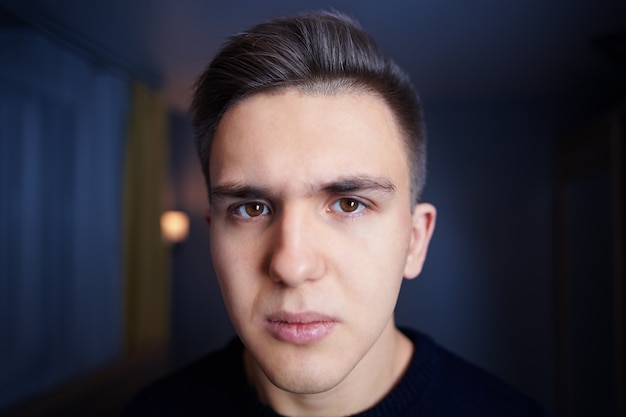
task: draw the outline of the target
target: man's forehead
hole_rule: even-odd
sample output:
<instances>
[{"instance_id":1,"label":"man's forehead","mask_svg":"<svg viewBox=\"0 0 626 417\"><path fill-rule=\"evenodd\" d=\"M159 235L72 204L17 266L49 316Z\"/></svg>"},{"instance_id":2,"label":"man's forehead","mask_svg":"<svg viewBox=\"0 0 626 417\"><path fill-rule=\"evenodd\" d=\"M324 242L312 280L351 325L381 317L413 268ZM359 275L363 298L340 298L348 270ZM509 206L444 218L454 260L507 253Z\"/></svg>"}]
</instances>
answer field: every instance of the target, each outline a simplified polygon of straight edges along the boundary
<instances>
[{"instance_id":1,"label":"man's forehead","mask_svg":"<svg viewBox=\"0 0 626 417\"><path fill-rule=\"evenodd\" d=\"M403 134L395 115L388 103L379 94L363 89L346 89L342 92L325 92L295 87L284 87L254 93L238 101L226 111L219 121L213 138L212 145L223 136L227 136L229 141L233 140L232 132L240 136L242 125L249 131L250 127L257 129L276 123L270 127L278 129L295 116L300 120L304 119L303 114L313 120L313 125L323 125L326 119L333 119L333 127L345 133L352 126L351 122L360 117L365 121L376 120L376 124L372 123L369 127L371 131L380 130L381 123L387 127L387 134L379 135L381 141L392 141L404 144ZM317 102L324 102L322 106L328 108L326 114L315 107ZM296 134L290 140L297 143L299 138ZM294 109L303 108L304 112L295 113ZM310 107L299 105L302 103L309 103Z\"/></svg>"},{"instance_id":2,"label":"man's forehead","mask_svg":"<svg viewBox=\"0 0 626 417\"><path fill-rule=\"evenodd\" d=\"M324 189L326 184L357 183L364 185L367 179L372 184L398 183L398 175L404 175L408 167L405 149L398 128L386 103L371 94L357 93L330 95L312 95L293 88L269 93L259 93L244 100L228 112L222 120L214 138L209 167L212 185L244 183L248 186L260 187L259 179L268 184L297 184L300 190Z\"/></svg>"},{"instance_id":3,"label":"man's forehead","mask_svg":"<svg viewBox=\"0 0 626 417\"><path fill-rule=\"evenodd\" d=\"M291 97L298 99L314 98L323 99L338 99L347 98L353 103L376 103L379 111L392 119L396 128L400 130L396 117L392 108L387 102L384 97L372 90L361 86L340 87L336 89L320 88L315 87L316 84L303 84L305 85L286 86L264 89L247 95L235 101L231 106L226 109L217 126L215 136L223 125L224 119L229 119L231 114L239 111L241 107L252 101L263 101L265 106L256 110L258 112L266 107L285 99ZM255 111L248 109L247 114L254 113Z\"/></svg>"}]
</instances>

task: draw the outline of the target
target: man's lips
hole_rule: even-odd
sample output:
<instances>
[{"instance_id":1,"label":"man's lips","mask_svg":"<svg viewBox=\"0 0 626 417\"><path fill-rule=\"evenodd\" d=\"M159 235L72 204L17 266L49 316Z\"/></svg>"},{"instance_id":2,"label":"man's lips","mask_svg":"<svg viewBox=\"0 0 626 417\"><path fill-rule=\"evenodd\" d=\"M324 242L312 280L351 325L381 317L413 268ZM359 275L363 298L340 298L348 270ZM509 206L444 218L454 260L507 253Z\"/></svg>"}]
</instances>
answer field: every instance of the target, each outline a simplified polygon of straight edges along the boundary
<instances>
[{"instance_id":1,"label":"man's lips","mask_svg":"<svg viewBox=\"0 0 626 417\"><path fill-rule=\"evenodd\" d=\"M336 318L316 312L292 313L282 311L271 314L266 317L265 326L266 330L275 338L283 342L300 345L310 344L318 341L330 334L339 322Z\"/></svg>"}]
</instances>

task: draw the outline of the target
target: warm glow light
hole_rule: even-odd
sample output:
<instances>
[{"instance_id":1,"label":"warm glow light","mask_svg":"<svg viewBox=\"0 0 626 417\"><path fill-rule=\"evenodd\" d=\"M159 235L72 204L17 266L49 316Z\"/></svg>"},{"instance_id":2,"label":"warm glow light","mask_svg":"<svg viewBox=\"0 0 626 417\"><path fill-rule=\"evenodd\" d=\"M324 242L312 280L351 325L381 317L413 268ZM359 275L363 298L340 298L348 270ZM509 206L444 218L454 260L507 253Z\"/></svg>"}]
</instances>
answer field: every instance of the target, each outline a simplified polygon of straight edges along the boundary
<instances>
[{"instance_id":1,"label":"warm glow light","mask_svg":"<svg viewBox=\"0 0 626 417\"><path fill-rule=\"evenodd\" d=\"M186 239L189 228L189 219L187 215L180 211L166 211L161 216L161 221L160 219L162 236L164 241L171 244L178 243Z\"/></svg>"}]
</instances>

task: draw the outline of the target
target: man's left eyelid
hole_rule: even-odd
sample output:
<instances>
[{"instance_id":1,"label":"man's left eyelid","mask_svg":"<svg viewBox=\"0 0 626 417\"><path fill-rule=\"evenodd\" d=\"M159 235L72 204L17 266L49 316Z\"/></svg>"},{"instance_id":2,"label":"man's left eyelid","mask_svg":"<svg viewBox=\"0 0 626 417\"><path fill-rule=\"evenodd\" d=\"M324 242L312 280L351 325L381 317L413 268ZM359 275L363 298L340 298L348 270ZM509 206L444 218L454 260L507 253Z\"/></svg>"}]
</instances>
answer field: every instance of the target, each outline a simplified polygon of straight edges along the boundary
<instances>
[{"instance_id":1,"label":"man's left eyelid","mask_svg":"<svg viewBox=\"0 0 626 417\"><path fill-rule=\"evenodd\" d=\"M355 197L344 197L339 199L336 201L345 200L352 200L363 206L364 208L368 208L370 205L370 203L368 201L361 198Z\"/></svg>"},{"instance_id":2,"label":"man's left eyelid","mask_svg":"<svg viewBox=\"0 0 626 417\"><path fill-rule=\"evenodd\" d=\"M338 195L334 200L334 201L347 200L353 200L367 207L371 206L373 204L371 200L367 198L361 196L349 195Z\"/></svg>"},{"instance_id":3,"label":"man's left eyelid","mask_svg":"<svg viewBox=\"0 0 626 417\"><path fill-rule=\"evenodd\" d=\"M240 202L235 204L237 206L245 206L251 204L257 204L262 206L269 211L271 211L271 206L266 202L262 200L252 199L252 200Z\"/></svg>"}]
</instances>

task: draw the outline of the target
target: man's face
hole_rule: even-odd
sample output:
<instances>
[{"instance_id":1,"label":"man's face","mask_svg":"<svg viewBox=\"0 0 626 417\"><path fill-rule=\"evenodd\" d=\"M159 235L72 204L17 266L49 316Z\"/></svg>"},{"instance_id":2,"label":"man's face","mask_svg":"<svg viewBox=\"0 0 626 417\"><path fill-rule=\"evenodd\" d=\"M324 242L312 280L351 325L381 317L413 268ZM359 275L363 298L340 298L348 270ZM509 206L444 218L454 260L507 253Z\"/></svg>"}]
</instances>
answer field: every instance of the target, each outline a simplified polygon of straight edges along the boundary
<instances>
[{"instance_id":1,"label":"man's face","mask_svg":"<svg viewBox=\"0 0 626 417\"><path fill-rule=\"evenodd\" d=\"M212 257L227 309L236 330L254 361L274 385L290 392L309 393L328 391L346 379L353 369L374 364L394 328L393 313L403 276L412 278L420 272L434 215L425 220L419 205L412 213L408 166L399 131L387 105L375 96L359 93L332 95L307 95L291 89L275 94L263 93L247 98L226 113L217 129L210 156L211 205L208 217Z\"/></svg>"}]
</instances>

